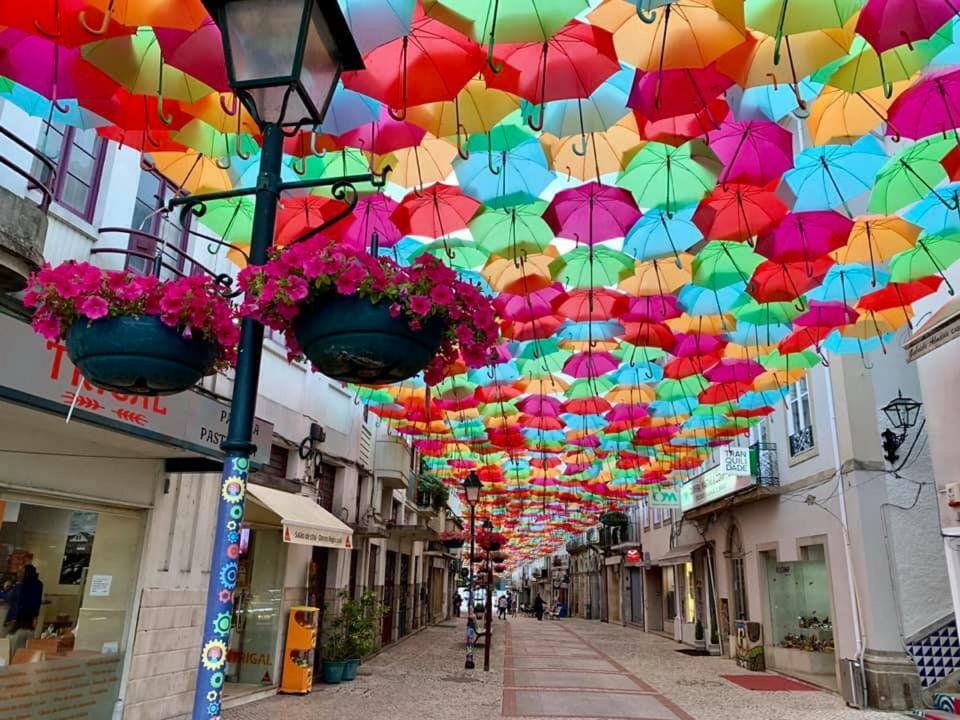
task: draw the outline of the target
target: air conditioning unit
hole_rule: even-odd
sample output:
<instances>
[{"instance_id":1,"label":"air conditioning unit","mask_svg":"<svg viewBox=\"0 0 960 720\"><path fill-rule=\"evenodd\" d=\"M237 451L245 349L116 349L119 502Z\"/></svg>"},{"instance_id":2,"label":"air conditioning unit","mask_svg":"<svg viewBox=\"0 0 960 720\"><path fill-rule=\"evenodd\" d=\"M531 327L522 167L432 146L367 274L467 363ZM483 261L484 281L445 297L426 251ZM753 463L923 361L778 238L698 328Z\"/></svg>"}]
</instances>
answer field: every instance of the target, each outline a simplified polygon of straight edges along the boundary
<instances>
[{"instance_id":1,"label":"air conditioning unit","mask_svg":"<svg viewBox=\"0 0 960 720\"><path fill-rule=\"evenodd\" d=\"M866 694L863 679L861 663L855 659L847 658L841 658L840 666L841 693L847 705L854 708L865 708L865 698Z\"/></svg>"},{"instance_id":2,"label":"air conditioning unit","mask_svg":"<svg viewBox=\"0 0 960 720\"><path fill-rule=\"evenodd\" d=\"M762 626L759 622L736 620L736 665L752 671L765 671L765 666Z\"/></svg>"}]
</instances>

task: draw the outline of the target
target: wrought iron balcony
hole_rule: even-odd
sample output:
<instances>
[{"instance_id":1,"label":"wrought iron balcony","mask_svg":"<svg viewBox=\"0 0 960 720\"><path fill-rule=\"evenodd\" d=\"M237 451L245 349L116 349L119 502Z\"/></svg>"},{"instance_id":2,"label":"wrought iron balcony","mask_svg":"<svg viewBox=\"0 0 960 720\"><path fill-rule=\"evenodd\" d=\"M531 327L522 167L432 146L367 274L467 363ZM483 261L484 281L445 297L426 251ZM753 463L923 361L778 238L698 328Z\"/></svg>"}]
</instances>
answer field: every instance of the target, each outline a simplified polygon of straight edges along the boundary
<instances>
[{"instance_id":1,"label":"wrought iron balcony","mask_svg":"<svg viewBox=\"0 0 960 720\"><path fill-rule=\"evenodd\" d=\"M796 457L814 448L815 444L813 430L812 426L808 426L794 433L789 436L790 452L790 457Z\"/></svg>"},{"instance_id":2,"label":"wrought iron balcony","mask_svg":"<svg viewBox=\"0 0 960 720\"><path fill-rule=\"evenodd\" d=\"M774 487L779 486L779 469L776 443L757 442L750 446L750 458L752 474L756 477L758 487Z\"/></svg>"}]
</instances>

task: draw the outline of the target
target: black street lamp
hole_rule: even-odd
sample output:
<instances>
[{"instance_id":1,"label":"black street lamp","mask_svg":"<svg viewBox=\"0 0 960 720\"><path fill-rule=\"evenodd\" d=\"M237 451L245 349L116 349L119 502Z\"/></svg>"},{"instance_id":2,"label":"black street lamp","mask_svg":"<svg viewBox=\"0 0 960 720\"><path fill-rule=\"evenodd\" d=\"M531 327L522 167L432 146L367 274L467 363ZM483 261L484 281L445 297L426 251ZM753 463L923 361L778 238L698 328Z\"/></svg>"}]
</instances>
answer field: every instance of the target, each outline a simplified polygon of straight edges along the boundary
<instances>
[{"instance_id":1,"label":"black street lamp","mask_svg":"<svg viewBox=\"0 0 960 720\"><path fill-rule=\"evenodd\" d=\"M911 398L904 398L902 392L898 391L898 397L891 401L881 408L890 424L895 430L888 428L881 433L882 443L885 459L893 465L899 460L898 450L906 440L907 432L916 425L922 405L923 404Z\"/></svg>"},{"instance_id":2,"label":"black street lamp","mask_svg":"<svg viewBox=\"0 0 960 720\"><path fill-rule=\"evenodd\" d=\"M302 126L321 124L343 69L363 69L363 62L337 3L329 0L201 0L221 31L230 84L236 95L259 124L263 136L257 187L175 198L167 208L180 207L182 220L191 212L203 214L206 201L256 195L248 264L264 265L273 241L277 207L282 191L332 184L335 197L347 198L351 210L358 197L352 183L380 180L372 173L348 177L282 183L283 136L297 132ZM208 595L192 718L198 720L219 717L238 569L236 561L250 456L256 448L251 441L259 379L264 327L247 317L242 323L227 437L221 446L225 454L214 539ZM311 230L298 241L322 230L323 226ZM245 491L238 494L235 490L238 483Z\"/></svg>"},{"instance_id":3,"label":"black street lamp","mask_svg":"<svg viewBox=\"0 0 960 720\"><path fill-rule=\"evenodd\" d=\"M477 473L472 470L462 484L465 498L470 510L470 546L468 592L468 623L472 621L474 612L474 566L475 544L475 506L479 501L482 488L482 484ZM465 663L465 669L474 669L473 648L468 642L467 655Z\"/></svg>"}]
</instances>

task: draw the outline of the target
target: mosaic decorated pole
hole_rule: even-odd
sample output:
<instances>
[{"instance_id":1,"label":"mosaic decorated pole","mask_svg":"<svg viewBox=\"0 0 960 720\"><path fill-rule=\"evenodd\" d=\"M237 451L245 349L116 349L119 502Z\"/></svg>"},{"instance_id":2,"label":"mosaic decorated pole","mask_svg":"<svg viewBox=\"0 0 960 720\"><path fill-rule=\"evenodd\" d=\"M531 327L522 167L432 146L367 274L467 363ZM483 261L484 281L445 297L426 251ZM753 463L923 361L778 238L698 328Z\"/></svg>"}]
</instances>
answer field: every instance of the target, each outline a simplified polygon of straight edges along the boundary
<instances>
[{"instance_id":1,"label":"mosaic decorated pole","mask_svg":"<svg viewBox=\"0 0 960 720\"><path fill-rule=\"evenodd\" d=\"M226 454L221 480L206 611L192 720L210 720L219 718L233 608L233 595L237 580L240 528L244 514L244 504L250 457L255 449L251 441L263 343L264 327L247 317L242 323L227 439L221 446ZM263 148L257 186L249 264L264 264L272 242L279 196L283 135L278 125L264 126Z\"/></svg>"}]
</instances>

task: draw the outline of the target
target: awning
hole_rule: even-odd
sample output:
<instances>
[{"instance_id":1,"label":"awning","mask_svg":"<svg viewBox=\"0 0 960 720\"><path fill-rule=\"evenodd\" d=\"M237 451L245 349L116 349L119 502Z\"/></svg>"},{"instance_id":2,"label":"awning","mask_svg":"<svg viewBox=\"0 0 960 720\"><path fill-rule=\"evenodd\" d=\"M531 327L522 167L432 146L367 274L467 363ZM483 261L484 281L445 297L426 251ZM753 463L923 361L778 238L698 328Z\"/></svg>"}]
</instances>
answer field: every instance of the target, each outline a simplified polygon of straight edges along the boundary
<instances>
[{"instance_id":1,"label":"awning","mask_svg":"<svg viewBox=\"0 0 960 720\"><path fill-rule=\"evenodd\" d=\"M278 519L283 529L283 540L288 543L342 549L352 549L352 532L350 527L308 497L294 494L248 482L247 491L248 497L261 506Z\"/></svg>"},{"instance_id":2,"label":"awning","mask_svg":"<svg viewBox=\"0 0 960 720\"><path fill-rule=\"evenodd\" d=\"M698 543L694 544L677 546L658 559L654 559L653 563L659 565L671 565L682 564L690 561L694 552L704 547L704 543Z\"/></svg>"},{"instance_id":3,"label":"awning","mask_svg":"<svg viewBox=\"0 0 960 720\"><path fill-rule=\"evenodd\" d=\"M960 335L960 296L949 301L935 313L922 326L915 330L911 336L904 344L907 354L907 361L912 362L953 340Z\"/></svg>"}]
</instances>

